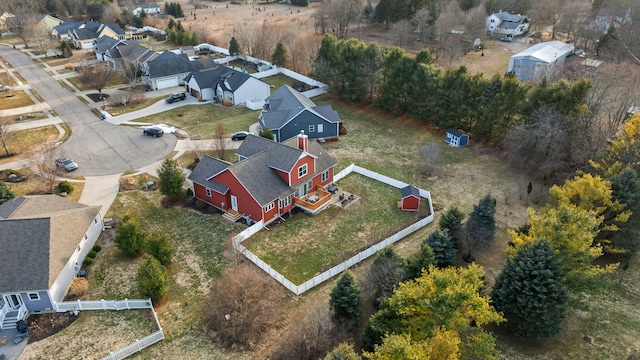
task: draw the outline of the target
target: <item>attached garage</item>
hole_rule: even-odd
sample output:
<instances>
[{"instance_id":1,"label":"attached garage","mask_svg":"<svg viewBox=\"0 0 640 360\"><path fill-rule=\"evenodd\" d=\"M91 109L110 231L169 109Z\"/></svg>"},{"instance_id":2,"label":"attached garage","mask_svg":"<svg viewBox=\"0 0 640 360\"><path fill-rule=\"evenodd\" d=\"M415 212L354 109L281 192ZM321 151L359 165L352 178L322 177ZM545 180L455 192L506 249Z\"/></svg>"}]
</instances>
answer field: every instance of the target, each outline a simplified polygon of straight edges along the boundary
<instances>
[{"instance_id":1,"label":"attached garage","mask_svg":"<svg viewBox=\"0 0 640 360\"><path fill-rule=\"evenodd\" d=\"M163 89L172 87L179 86L179 80L177 76L173 76L168 78L158 79L156 81L156 89Z\"/></svg>"}]
</instances>

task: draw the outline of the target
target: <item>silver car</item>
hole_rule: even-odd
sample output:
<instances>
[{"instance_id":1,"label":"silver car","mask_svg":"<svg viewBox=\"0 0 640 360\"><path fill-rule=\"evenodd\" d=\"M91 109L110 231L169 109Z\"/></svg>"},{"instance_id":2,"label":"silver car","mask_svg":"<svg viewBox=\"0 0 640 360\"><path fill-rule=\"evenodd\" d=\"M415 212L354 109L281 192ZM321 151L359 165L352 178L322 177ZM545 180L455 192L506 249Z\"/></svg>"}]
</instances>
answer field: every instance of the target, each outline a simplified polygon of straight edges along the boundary
<instances>
[{"instance_id":1,"label":"silver car","mask_svg":"<svg viewBox=\"0 0 640 360\"><path fill-rule=\"evenodd\" d=\"M72 160L71 158L64 156L63 157L59 157L55 159L56 168L57 167L62 167L68 172L72 171L78 168L78 167L77 163Z\"/></svg>"}]
</instances>

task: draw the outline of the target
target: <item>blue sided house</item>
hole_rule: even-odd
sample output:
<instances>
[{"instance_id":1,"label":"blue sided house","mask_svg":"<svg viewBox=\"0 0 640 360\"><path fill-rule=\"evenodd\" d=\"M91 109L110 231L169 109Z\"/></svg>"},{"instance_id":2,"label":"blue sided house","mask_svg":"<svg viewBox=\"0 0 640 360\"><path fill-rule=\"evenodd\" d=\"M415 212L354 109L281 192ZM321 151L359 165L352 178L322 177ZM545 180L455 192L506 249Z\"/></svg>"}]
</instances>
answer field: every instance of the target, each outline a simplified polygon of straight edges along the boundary
<instances>
[{"instance_id":1,"label":"blue sided house","mask_svg":"<svg viewBox=\"0 0 640 360\"><path fill-rule=\"evenodd\" d=\"M264 110L260 115L258 120L260 127L268 127L273 133L277 142L282 142L288 139L295 137L303 131L308 138L321 140L338 138L339 134L339 126L341 121L337 112L329 105L316 106L312 101L303 94L287 85L283 85L272 94L265 99Z\"/></svg>"},{"instance_id":2,"label":"blue sided house","mask_svg":"<svg viewBox=\"0 0 640 360\"><path fill-rule=\"evenodd\" d=\"M458 147L462 147L468 145L469 140L469 136L457 130L453 129L449 129L446 133L446 142L452 146Z\"/></svg>"}]
</instances>

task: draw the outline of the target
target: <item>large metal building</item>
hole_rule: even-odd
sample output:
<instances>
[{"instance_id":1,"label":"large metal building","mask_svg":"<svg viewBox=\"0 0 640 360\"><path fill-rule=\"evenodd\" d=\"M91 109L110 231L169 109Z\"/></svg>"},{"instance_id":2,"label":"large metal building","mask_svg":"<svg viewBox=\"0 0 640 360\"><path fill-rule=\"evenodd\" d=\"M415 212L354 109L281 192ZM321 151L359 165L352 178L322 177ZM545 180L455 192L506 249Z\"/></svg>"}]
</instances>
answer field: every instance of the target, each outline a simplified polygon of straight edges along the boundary
<instances>
[{"instance_id":1,"label":"large metal building","mask_svg":"<svg viewBox=\"0 0 640 360\"><path fill-rule=\"evenodd\" d=\"M550 41L537 44L511 57L508 68L508 73L513 73L519 80L529 82L536 82L542 79L542 77L550 77L554 71L562 69L566 57L574 52L574 46L560 41Z\"/></svg>"}]
</instances>

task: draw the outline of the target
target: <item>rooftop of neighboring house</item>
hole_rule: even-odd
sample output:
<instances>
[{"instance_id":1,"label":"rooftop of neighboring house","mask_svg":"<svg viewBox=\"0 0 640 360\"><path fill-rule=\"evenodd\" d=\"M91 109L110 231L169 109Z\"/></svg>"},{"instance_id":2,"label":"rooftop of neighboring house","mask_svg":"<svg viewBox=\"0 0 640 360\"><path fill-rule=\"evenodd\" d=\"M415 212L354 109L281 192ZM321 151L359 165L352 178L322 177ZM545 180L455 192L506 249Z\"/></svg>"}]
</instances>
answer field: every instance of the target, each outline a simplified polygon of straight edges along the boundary
<instances>
[{"instance_id":1,"label":"rooftop of neighboring house","mask_svg":"<svg viewBox=\"0 0 640 360\"><path fill-rule=\"evenodd\" d=\"M296 115L304 109L308 110L331 123L338 123L340 120L338 113L329 105L316 106L312 101L303 94L288 85L283 85L268 97L265 100L264 111L261 115L265 125L271 129L279 129L292 119Z\"/></svg>"}]
</instances>

